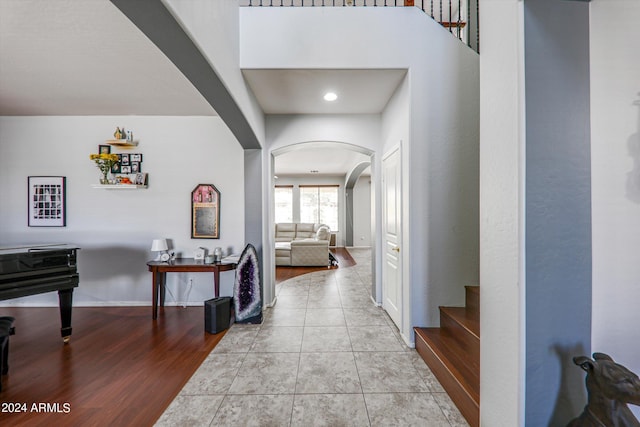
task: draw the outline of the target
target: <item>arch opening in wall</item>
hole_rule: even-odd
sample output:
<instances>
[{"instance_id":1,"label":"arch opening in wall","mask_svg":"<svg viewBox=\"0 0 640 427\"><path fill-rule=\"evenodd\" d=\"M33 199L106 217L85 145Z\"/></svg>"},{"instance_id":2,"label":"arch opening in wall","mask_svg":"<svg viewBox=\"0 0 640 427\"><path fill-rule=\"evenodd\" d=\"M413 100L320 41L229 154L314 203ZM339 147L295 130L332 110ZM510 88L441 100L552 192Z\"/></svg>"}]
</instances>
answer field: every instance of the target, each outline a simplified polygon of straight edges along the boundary
<instances>
[{"instance_id":1,"label":"arch opening in wall","mask_svg":"<svg viewBox=\"0 0 640 427\"><path fill-rule=\"evenodd\" d=\"M277 219L274 195L277 189L291 188L293 210L290 222L304 222L300 210L299 191L300 185L339 185L339 224L335 233L335 246L339 247L354 246L354 240L366 243L355 245L371 247L372 283L372 294L376 300L375 247L375 181L373 177L375 168L375 152L367 148L340 141L307 141L281 147L271 152L271 172L270 201L272 212L271 237L275 232L275 224ZM347 209L353 201L354 191L359 192L360 200L355 211L359 216L354 217L354 209ZM366 217L366 223L364 227L360 224L358 236L354 239L353 233L354 225ZM275 279L275 255L272 265ZM358 177L364 185L358 186ZM369 193L362 196L363 190Z\"/></svg>"}]
</instances>

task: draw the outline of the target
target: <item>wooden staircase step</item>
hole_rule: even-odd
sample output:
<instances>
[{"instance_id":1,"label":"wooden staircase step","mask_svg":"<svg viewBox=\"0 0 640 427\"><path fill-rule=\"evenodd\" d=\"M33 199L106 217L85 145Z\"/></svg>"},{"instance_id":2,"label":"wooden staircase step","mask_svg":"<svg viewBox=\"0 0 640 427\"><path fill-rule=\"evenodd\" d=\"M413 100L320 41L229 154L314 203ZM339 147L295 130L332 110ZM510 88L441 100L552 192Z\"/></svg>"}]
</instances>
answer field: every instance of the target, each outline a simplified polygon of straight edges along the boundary
<instances>
[{"instance_id":1,"label":"wooden staircase step","mask_svg":"<svg viewBox=\"0 0 640 427\"><path fill-rule=\"evenodd\" d=\"M469 354L456 338L442 328L419 328L414 328L416 336L416 349L458 408L462 414L472 427L479 426L479 409L480 373L479 359Z\"/></svg>"},{"instance_id":2,"label":"wooden staircase step","mask_svg":"<svg viewBox=\"0 0 640 427\"><path fill-rule=\"evenodd\" d=\"M469 310L477 312L479 317L480 307L480 286L465 286L465 299L466 297L465 305Z\"/></svg>"},{"instance_id":3,"label":"wooden staircase step","mask_svg":"<svg viewBox=\"0 0 640 427\"><path fill-rule=\"evenodd\" d=\"M459 327L464 329L462 332L472 335L477 340L479 340L480 334L480 323L479 314L470 310L466 307L440 307L441 321L443 320L443 316L447 318L446 320L454 323Z\"/></svg>"},{"instance_id":4,"label":"wooden staircase step","mask_svg":"<svg viewBox=\"0 0 640 427\"><path fill-rule=\"evenodd\" d=\"M471 358L479 361L480 355L479 316L463 307L440 307L440 329L447 334L458 341L461 349Z\"/></svg>"}]
</instances>

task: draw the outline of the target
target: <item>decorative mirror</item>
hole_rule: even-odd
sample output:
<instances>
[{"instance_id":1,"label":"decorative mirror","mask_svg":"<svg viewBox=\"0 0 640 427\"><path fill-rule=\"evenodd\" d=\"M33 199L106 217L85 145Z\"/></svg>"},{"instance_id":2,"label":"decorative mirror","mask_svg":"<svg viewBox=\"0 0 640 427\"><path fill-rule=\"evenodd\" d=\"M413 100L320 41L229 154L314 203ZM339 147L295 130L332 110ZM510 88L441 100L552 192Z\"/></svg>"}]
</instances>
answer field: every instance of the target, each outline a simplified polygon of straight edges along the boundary
<instances>
[{"instance_id":1,"label":"decorative mirror","mask_svg":"<svg viewBox=\"0 0 640 427\"><path fill-rule=\"evenodd\" d=\"M219 239L220 207L220 193L214 185L210 184L200 184L191 192L192 219L191 234L191 238L212 239Z\"/></svg>"}]
</instances>

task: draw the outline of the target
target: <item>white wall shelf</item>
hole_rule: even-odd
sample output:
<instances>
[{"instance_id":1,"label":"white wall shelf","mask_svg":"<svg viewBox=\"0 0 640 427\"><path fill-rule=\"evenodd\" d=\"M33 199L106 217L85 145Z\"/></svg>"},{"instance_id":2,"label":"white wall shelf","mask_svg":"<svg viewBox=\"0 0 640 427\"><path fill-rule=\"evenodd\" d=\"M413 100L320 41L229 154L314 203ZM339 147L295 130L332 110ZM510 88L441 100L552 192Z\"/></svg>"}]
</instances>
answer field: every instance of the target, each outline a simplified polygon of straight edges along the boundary
<instances>
[{"instance_id":1,"label":"white wall shelf","mask_svg":"<svg viewBox=\"0 0 640 427\"><path fill-rule=\"evenodd\" d=\"M148 188L148 185L121 184L92 184L91 187L93 188L113 190L129 190L144 189Z\"/></svg>"},{"instance_id":2,"label":"white wall shelf","mask_svg":"<svg viewBox=\"0 0 640 427\"><path fill-rule=\"evenodd\" d=\"M107 140L106 143L113 146L123 147L124 148L129 147L133 147L137 146L139 141L137 140L129 141L125 139L120 139L118 140Z\"/></svg>"}]
</instances>

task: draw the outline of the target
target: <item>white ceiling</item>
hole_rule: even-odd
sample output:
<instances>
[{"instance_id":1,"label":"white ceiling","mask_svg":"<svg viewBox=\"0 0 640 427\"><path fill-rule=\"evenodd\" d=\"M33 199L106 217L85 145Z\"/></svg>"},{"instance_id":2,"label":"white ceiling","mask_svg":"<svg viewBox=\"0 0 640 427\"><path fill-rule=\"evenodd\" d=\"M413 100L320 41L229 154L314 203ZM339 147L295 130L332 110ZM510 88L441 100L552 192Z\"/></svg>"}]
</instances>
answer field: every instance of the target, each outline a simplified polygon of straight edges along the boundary
<instances>
[{"instance_id":1,"label":"white ceiling","mask_svg":"<svg viewBox=\"0 0 640 427\"><path fill-rule=\"evenodd\" d=\"M0 115L218 115L204 98L155 45L108 0L0 0ZM381 112L405 75L407 70L299 70L252 70L242 71L265 114L376 114ZM313 169L323 174L344 174L361 160L361 155L334 147L331 158L325 158L325 152L297 150L282 156L276 163L278 174L301 174ZM332 104L321 99L327 90L335 91L340 98Z\"/></svg>"},{"instance_id":2,"label":"white ceiling","mask_svg":"<svg viewBox=\"0 0 640 427\"><path fill-rule=\"evenodd\" d=\"M213 109L193 86L152 42L108 0L1 0L0 5L0 115L217 115Z\"/></svg>"},{"instance_id":3,"label":"white ceiling","mask_svg":"<svg viewBox=\"0 0 640 427\"><path fill-rule=\"evenodd\" d=\"M244 69L243 74L261 106L266 114L376 114L383 111L388 101L406 74L406 70L398 69L274 69L264 70ZM326 92L335 92L339 98L332 102L325 101L323 97Z\"/></svg>"}]
</instances>

